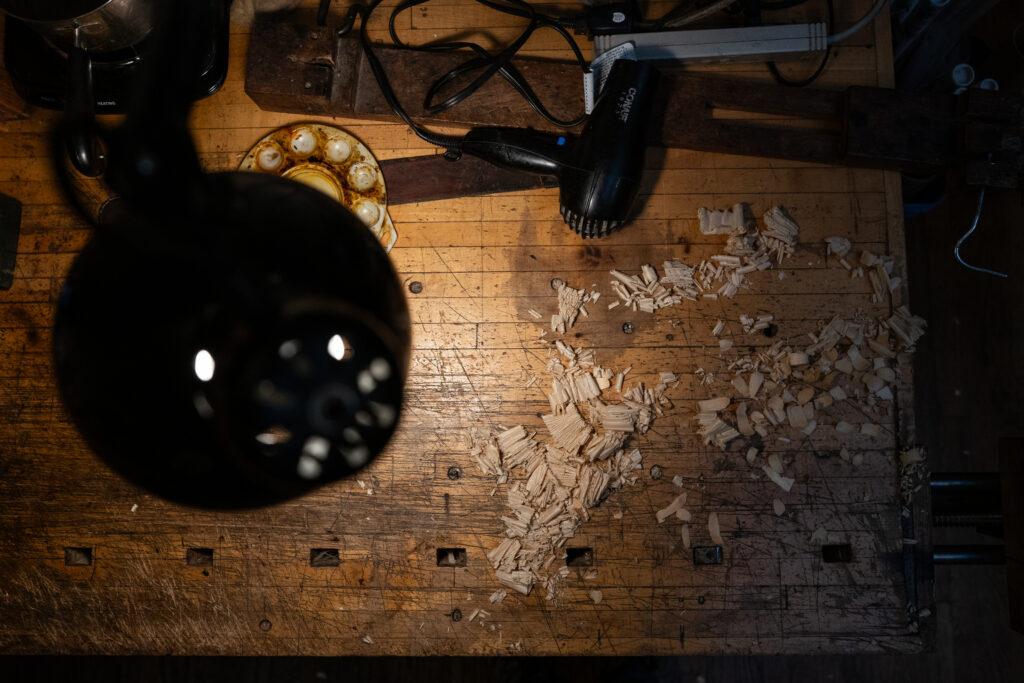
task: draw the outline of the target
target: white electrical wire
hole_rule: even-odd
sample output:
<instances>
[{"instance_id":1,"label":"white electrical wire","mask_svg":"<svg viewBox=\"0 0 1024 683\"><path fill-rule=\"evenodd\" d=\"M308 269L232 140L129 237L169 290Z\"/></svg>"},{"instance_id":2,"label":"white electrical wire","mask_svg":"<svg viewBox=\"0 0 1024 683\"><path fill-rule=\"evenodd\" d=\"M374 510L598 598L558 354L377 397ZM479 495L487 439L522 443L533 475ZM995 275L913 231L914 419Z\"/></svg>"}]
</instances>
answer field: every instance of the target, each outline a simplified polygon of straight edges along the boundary
<instances>
[{"instance_id":1,"label":"white electrical wire","mask_svg":"<svg viewBox=\"0 0 1024 683\"><path fill-rule=\"evenodd\" d=\"M976 266L966 262L960 254L960 250L962 246L970 237L974 232L978 226L984 202L986 191L984 187L979 191L978 205L969 229L960 238L957 242L954 249L954 254L957 261L966 268L974 271L988 274L1002 278L1008 278L1008 274L1001 272L992 270L987 268Z\"/></svg>"},{"instance_id":2,"label":"white electrical wire","mask_svg":"<svg viewBox=\"0 0 1024 683\"><path fill-rule=\"evenodd\" d=\"M859 20L853 25L844 31L828 37L827 42L830 45L844 41L860 31L873 21L883 8L887 4L888 0L877 0L874 6Z\"/></svg>"}]
</instances>

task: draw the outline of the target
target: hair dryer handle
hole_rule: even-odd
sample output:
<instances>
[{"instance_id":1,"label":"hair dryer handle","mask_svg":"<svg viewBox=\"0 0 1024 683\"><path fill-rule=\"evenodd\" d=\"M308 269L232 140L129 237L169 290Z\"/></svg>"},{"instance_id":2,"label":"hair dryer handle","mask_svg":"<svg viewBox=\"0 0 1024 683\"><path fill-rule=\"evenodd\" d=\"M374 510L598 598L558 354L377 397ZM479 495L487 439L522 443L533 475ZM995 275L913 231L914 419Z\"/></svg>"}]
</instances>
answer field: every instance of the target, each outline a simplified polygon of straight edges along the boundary
<instances>
[{"instance_id":1,"label":"hair dryer handle","mask_svg":"<svg viewBox=\"0 0 1024 683\"><path fill-rule=\"evenodd\" d=\"M470 130L461 142L460 150L501 167L543 175L558 176L575 139L567 135L541 132L527 129L503 127L478 127Z\"/></svg>"}]
</instances>

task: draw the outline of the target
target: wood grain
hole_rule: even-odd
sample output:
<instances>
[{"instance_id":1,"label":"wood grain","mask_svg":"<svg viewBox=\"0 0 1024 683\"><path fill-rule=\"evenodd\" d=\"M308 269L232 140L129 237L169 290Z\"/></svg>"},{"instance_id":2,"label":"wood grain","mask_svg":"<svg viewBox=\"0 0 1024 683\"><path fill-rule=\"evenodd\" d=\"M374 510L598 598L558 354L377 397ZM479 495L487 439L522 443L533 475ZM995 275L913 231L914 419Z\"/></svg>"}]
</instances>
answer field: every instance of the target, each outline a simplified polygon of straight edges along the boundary
<instances>
[{"instance_id":1,"label":"wood grain","mask_svg":"<svg viewBox=\"0 0 1024 683\"><path fill-rule=\"evenodd\" d=\"M54 115L38 111L26 120L0 123L0 189L26 204L14 287L0 298L0 651L9 653L344 654L631 654L917 652L927 641L909 612L894 452L911 437L910 385L901 388L897 411L885 417L883 436L838 439L834 420L865 421L865 416L839 410L810 439L776 446L793 459L794 490L788 495L750 473L741 457L706 448L693 431L691 400L709 396L693 375L698 365L714 372L723 365L710 330L714 320L762 310L776 314L782 335L796 339L835 312L887 313L870 303L869 285L826 263L821 239L845 233L860 247L893 254L902 273L905 265L898 178L893 174L672 150L651 159L645 209L637 223L602 242L581 244L558 218L556 192L543 190L394 207L401 238L392 255L404 281L421 281L423 293L409 297L415 328L406 417L391 446L360 478L374 490L372 497L351 480L269 509L229 514L178 508L134 489L98 464L68 424L53 386L50 352L52 309L63 275L89 235L55 190L45 153L45 133ZM781 270L758 274L735 300L685 305L644 316L602 307L575 328L572 343L593 348L602 364L633 367L639 379L672 369L682 380L669 394L677 407L638 442L647 467L658 463L665 475L614 495L584 525L571 544L594 548L596 580L574 569L553 603L538 589L491 607L486 599L498 586L484 553L499 541L504 502L469 457L467 435L475 427L520 424L538 428L545 395L525 381L543 370L545 352L527 308L550 313L555 304L548 283L553 276L606 292L609 268L632 270L673 257L691 261L717 252L715 240L697 233L695 209L749 200L758 213L778 202L790 207L803 228L798 252ZM192 125L207 168L231 169L266 129L293 121L292 116L259 111L243 94L245 27L234 27L230 77L223 91L196 106ZM678 526L657 524L653 513L675 497L674 476L681 475L696 520L718 511L726 546L722 566L695 566L678 541ZM891 56L872 46L888 41L887 27L882 22L841 49L822 82L833 87L891 82ZM349 128L382 158L429 151L400 125L321 119ZM418 8L407 26L428 34L464 25L479 6L446 0ZM811 534L819 526L854 550L850 564L825 564ZM438 547L466 547L466 568L436 567ZM339 548L338 567L309 567L311 548ZM64 547L92 547L91 566L64 566ZM213 548L213 566L188 566L184 558L189 547ZM865 456L854 470L836 456L842 445ZM454 609L467 616L479 606L493 613L484 621L453 620ZM849 23L869 2L842 3L842 22ZM472 20L506 30L507 19L487 12ZM694 544L710 543L705 525L694 523ZM760 64L728 68L762 78ZM776 496L787 502L784 518L771 513ZM929 603L926 585L914 586L917 604ZM553 57L568 56L557 44L542 43ZM464 475L453 482L446 473L454 464ZM620 331L626 319L637 327L631 336ZM604 594L598 606L587 595L595 588ZM737 342L757 346L768 340L750 337Z\"/></svg>"}]
</instances>

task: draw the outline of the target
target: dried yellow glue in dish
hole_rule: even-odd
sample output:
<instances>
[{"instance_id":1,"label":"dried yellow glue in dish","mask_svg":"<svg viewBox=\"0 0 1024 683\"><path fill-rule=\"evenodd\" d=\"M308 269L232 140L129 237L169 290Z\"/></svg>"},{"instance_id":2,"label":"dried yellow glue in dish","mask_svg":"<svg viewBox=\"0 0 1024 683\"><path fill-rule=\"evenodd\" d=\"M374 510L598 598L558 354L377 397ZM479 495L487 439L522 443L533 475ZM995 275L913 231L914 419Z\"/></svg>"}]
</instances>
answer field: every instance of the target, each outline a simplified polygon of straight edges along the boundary
<instances>
[{"instance_id":1,"label":"dried yellow glue in dish","mask_svg":"<svg viewBox=\"0 0 1024 683\"><path fill-rule=\"evenodd\" d=\"M377 159L357 138L337 127L316 123L304 123L285 127L273 131L258 141L242 160L240 170L274 174L296 181L313 188L347 207L370 229L387 251L397 242L397 231L387 211L387 195L384 177Z\"/></svg>"}]
</instances>

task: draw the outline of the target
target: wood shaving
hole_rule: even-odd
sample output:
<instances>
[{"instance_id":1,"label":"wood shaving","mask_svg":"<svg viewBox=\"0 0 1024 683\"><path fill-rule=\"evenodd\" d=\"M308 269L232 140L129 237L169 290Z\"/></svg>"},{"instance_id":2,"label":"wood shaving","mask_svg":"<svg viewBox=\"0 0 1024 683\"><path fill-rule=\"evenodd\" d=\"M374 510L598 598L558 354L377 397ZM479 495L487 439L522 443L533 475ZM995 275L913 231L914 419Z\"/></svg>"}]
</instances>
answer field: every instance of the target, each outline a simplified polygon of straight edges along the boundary
<instances>
[{"instance_id":1,"label":"wood shaving","mask_svg":"<svg viewBox=\"0 0 1024 683\"><path fill-rule=\"evenodd\" d=\"M708 515L708 529L710 537L713 543L720 546L724 546L724 541L722 537L717 512L710 512Z\"/></svg>"},{"instance_id":2,"label":"wood shaving","mask_svg":"<svg viewBox=\"0 0 1024 683\"><path fill-rule=\"evenodd\" d=\"M599 590L589 590L588 594L591 600L595 605L601 603L603 598L603 593Z\"/></svg>"},{"instance_id":3,"label":"wood shaving","mask_svg":"<svg viewBox=\"0 0 1024 683\"><path fill-rule=\"evenodd\" d=\"M675 514L686 501L687 495L685 492L676 497L668 506L656 512L655 516L659 525L667 519Z\"/></svg>"},{"instance_id":4,"label":"wood shaving","mask_svg":"<svg viewBox=\"0 0 1024 683\"><path fill-rule=\"evenodd\" d=\"M841 236L825 237L828 255L834 255L840 258L840 260L848 254L852 246L850 240Z\"/></svg>"},{"instance_id":5,"label":"wood shaving","mask_svg":"<svg viewBox=\"0 0 1024 683\"><path fill-rule=\"evenodd\" d=\"M762 470L766 475L767 477L786 492L790 492L796 480L783 476L767 465L763 465Z\"/></svg>"},{"instance_id":6,"label":"wood shaving","mask_svg":"<svg viewBox=\"0 0 1024 683\"><path fill-rule=\"evenodd\" d=\"M729 209L723 210L711 210L704 208L698 209L698 223L701 234L706 235L741 235L750 231L754 224L754 219L749 205L745 203L738 203Z\"/></svg>"},{"instance_id":7,"label":"wood shaving","mask_svg":"<svg viewBox=\"0 0 1024 683\"><path fill-rule=\"evenodd\" d=\"M554 342L547 368L553 384L548 398L551 412L541 416L548 439L543 442L521 425L475 437L471 451L481 470L507 486L507 513L500 518L505 527L505 538L486 554L503 588L527 595L537 583L545 587L547 600L555 599L557 582L569 575L568 567L550 571L555 559L564 553L563 546L590 516L589 510L599 505L612 491L638 483L644 461L639 450L626 448L630 436L648 430L656 417L672 406L664 393L679 381L673 372L661 372L657 386L649 387L637 382L613 401L606 396L615 382L618 390L630 367L618 372L597 365L592 350L573 348L561 340Z\"/></svg>"},{"instance_id":8,"label":"wood shaving","mask_svg":"<svg viewBox=\"0 0 1024 683\"><path fill-rule=\"evenodd\" d=\"M551 331L556 333L563 334L574 325L581 313L586 317L585 304L591 301L595 301L599 298L600 294L594 291L588 292L584 289L577 289L570 286L560 279L556 279L554 283L556 295L558 300L558 312L551 317ZM531 315L535 312L531 309Z\"/></svg>"},{"instance_id":9,"label":"wood shaving","mask_svg":"<svg viewBox=\"0 0 1024 683\"><path fill-rule=\"evenodd\" d=\"M900 493L905 506L909 506L915 493L925 486L929 476L925 448L915 447L901 451L898 464Z\"/></svg>"},{"instance_id":10,"label":"wood shaving","mask_svg":"<svg viewBox=\"0 0 1024 683\"><path fill-rule=\"evenodd\" d=\"M491 594L489 598L489 604L498 604L503 601L507 594L507 590L503 589L500 589Z\"/></svg>"}]
</instances>

